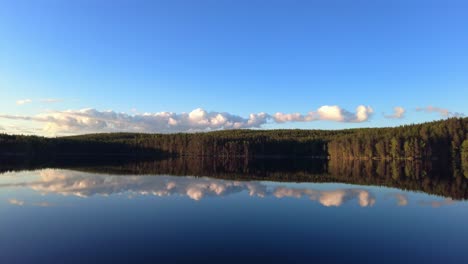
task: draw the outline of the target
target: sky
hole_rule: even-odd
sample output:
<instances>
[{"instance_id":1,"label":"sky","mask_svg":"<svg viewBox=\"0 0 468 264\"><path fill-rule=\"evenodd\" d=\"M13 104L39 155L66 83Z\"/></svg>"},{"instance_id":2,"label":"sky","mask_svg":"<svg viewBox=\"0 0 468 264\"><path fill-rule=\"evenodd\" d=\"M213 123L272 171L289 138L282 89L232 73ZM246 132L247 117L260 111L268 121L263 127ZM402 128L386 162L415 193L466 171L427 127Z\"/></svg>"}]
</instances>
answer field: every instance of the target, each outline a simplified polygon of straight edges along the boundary
<instances>
[{"instance_id":1,"label":"sky","mask_svg":"<svg viewBox=\"0 0 468 264\"><path fill-rule=\"evenodd\" d=\"M287 128L314 129L335 129L392 126L424 122L468 114L468 2L445 0L342 1L208 0L134 1L80 0L72 1L50 0L0 0L0 133L45 135L49 136L120 131L162 133L202 131L239 128L260 129Z\"/></svg>"}]
</instances>

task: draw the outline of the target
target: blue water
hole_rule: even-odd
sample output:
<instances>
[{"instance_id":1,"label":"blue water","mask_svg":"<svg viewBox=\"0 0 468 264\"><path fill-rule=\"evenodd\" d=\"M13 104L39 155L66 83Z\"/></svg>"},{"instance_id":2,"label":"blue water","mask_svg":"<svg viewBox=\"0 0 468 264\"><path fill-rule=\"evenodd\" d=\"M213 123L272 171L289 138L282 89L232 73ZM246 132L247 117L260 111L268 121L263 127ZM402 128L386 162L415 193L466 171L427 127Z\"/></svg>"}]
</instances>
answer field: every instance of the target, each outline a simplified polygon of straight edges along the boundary
<instances>
[{"instance_id":1,"label":"blue water","mask_svg":"<svg viewBox=\"0 0 468 264\"><path fill-rule=\"evenodd\" d=\"M0 174L0 263L248 263L444 263L468 263L468 202L453 200L449 198L390 188L329 183L296 183L222 180L203 177L156 175L139 176L131 175L108 175L67 170L40 170Z\"/></svg>"}]
</instances>

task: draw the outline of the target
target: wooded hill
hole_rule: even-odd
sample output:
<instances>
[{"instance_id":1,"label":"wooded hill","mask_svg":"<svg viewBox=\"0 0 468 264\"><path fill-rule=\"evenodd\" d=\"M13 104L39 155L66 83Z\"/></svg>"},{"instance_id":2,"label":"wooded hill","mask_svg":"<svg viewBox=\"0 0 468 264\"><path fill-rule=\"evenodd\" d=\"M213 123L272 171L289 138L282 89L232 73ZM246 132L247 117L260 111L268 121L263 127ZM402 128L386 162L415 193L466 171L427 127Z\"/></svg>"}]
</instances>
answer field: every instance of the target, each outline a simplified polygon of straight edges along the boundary
<instances>
[{"instance_id":1,"label":"wooded hill","mask_svg":"<svg viewBox=\"0 0 468 264\"><path fill-rule=\"evenodd\" d=\"M67 137L47 138L43 137L0 134L0 153L12 155L89 155L130 155L189 156L248 157L325 157L344 159L437 159L464 160L468 159L468 118L451 118L446 120L389 128L371 128L336 130L229 130L199 133L155 134L131 133L113 133L91 134Z\"/></svg>"}]
</instances>

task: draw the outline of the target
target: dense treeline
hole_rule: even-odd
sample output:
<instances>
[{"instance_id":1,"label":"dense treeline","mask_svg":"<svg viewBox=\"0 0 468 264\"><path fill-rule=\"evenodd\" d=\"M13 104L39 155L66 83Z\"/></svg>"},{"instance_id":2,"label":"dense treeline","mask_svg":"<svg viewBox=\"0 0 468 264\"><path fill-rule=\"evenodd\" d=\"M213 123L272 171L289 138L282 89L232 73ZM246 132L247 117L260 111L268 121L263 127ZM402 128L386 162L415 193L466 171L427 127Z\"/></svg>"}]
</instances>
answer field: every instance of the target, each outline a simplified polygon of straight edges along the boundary
<instances>
[{"instance_id":1,"label":"dense treeline","mask_svg":"<svg viewBox=\"0 0 468 264\"><path fill-rule=\"evenodd\" d=\"M353 133L350 131L290 130L229 130L204 133L153 134L133 133L112 133L92 134L68 137L50 138L31 136L10 135L0 134L0 153L35 154L58 152L56 153L142 153L149 152L162 153L183 156L222 156L226 157L247 156L326 156L326 143L328 139L339 134Z\"/></svg>"},{"instance_id":2,"label":"dense treeline","mask_svg":"<svg viewBox=\"0 0 468 264\"><path fill-rule=\"evenodd\" d=\"M462 153L462 145L467 147L468 118L452 118L447 120L414 125L410 125L392 128L357 129L354 134L340 135L332 139L328 144L328 152L331 157L340 159L344 158L349 159L366 159L370 158L387 159L449 159L458 160L463 156L464 160L468 155Z\"/></svg>"},{"instance_id":3,"label":"dense treeline","mask_svg":"<svg viewBox=\"0 0 468 264\"><path fill-rule=\"evenodd\" d=\"M154 134L125 133L92 134L68 137L48 138L29 136L7 135L0 135L0 153L48 155L52 153L61 154L88 154L137 154L146 153L182 156L255 157L326 157L344 159L427 159L468 160L468 145L467 141L468 125L468 118L451 118L446 120L391 128L372 128L337 130L231 130L202 133Z\"/></svg>"},{"instance_id":4,"label":"dense treeline","mask_svg":"<svg viewBox=\"0 0 468 264\"><path fill-rule=\"evenodd\" d=\"M352 131L299 130L298 130L227 130L204 133L151 134L116 133L112 134L93 134L71 137L69 139L103 142L116 142L129 144L133 146L138 146L145 149L156 149L181 156L214 156L231 157L248 156L252 157L273 156L327 156L326 144L329 139L337 135L342 134L352 133Z\"/></svg>"},{"instance_id":5,"label":"dense treeline","mask_svg":"<svg viewBox=\"0 0 468 264\"><path fill-rule=\"evenodd\" d=\"M46 157L54 157L58 155L110 155L149 154L165 154L161 151L154 148L145 148L122 141L104 140L90 140L83 138L72 139L70 138L50 138L34 136L10 135L0 134L0 155L14 155Z\"/></svg>"}]
</instances>

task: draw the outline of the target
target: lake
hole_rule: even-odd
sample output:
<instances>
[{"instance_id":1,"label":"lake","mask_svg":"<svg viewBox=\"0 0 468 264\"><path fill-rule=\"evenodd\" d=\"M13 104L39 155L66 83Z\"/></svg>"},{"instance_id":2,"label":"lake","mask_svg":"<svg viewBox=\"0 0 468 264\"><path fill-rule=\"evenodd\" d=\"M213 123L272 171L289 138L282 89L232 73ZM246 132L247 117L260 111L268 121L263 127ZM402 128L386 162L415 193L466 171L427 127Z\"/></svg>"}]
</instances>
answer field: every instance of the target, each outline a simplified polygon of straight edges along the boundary
<instances>
[{"instance_id":1,"label":"lake","mask_svg":"<svg viewBox=\"0 0 468 264\"><path fill-rule=\"evenodd\" d=\"M331 263L335 262L386 263L468 263L468 201L467 180L463 175L447 166L409 162L394 163L384 162L353 162L349 163L308 160L191 160L175 159L173 160L151 161L63 162L36 163L32 162L3 162L0 177L0 263L192 263L260 263Z\"/></svg>"}]
</instances>

